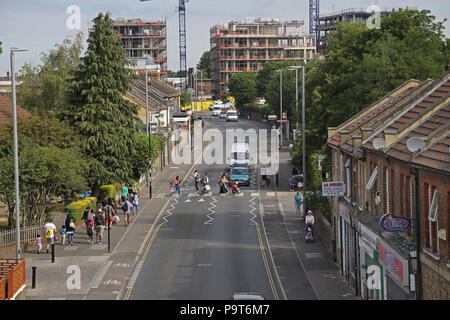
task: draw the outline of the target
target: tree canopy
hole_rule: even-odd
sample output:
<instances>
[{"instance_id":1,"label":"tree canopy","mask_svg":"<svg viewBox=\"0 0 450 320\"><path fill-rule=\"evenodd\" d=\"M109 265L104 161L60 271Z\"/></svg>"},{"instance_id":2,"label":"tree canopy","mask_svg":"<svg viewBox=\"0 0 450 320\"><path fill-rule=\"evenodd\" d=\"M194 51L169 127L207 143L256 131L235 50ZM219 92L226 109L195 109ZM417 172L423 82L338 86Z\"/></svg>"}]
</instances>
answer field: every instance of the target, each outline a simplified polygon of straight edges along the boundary
<instances>
[{"instance_id":1,"label":"tree canopy","mask_svg":"<svg viewBox=\"0 0 450 320\"><path fill-rule=\"evenodd\" d=\"M25 109L44 117L57 117L67 102L67 81L70 75L79 64L81 59L83 36L81 32L76 35L74 39L66 38L62 44L56 44L55 48L46 53L41 53L41 65L37 66L27 63L20 69L22 84L18 87L17 100L18 104Z\"/></svg>"},{"instance_id":2,"label":"tree canopy","mask_svg":"<svg viewBox=\"0 0 450 320\"><path fill-rule=\"evenodd\" d=\"M198 64L197 65L197 70L198 70L203 73L203 77L207 77L209 80L211 77L210 57L210 51L208 50L203 53Z\"/></svg>"},{"instance_id":3,"label":"tree canopy","mask_svg":"<svg viewBox=\"0 0 450 320\"><path fill-rule=\"evenodd\" d=\"M78 135L80 144L87 154L95 160L91 165L89 174L90 178L94 183L93 187L94 195L100 185L113 183L117 181L127 181L132 178L132 169L130 165L130 159L134 154L135 120L137 116L138 106L125 100L122 96L130 89L130 71L125 67L127 63L123 46L120 39L113 29L113 23L109 13L104 15L100 13L94 20L94 26L88 40L88 47L86 52L69 83L69 102L61 116L74 130Z\"/></svg>"},{"instance_id":4,"label":"tree canopy","mask_svg":"<svg viewBox=\"0 0 450 320\"><path fill-rule=\"evenodd\" d=\"M238 107L240 107L247 103L248 103L255 99L257 94L256 87L256 73L250 72L240 72L233 75L230 79L228 84L228 88L231 96L232 96L236 99L236 103Z\"/></svg>"}]
</instances>

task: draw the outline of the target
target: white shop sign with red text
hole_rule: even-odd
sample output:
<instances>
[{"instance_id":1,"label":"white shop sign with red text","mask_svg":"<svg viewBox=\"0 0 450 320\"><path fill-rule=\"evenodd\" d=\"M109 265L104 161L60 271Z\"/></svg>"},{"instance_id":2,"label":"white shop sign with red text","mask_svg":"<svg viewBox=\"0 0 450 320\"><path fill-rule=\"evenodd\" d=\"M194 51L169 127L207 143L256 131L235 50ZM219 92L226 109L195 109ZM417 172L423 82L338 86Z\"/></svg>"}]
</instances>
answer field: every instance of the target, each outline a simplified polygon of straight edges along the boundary
<instances>
[{"instance_id":1,"label":"white shop sign with red text","mask_svg":"<svg viewBox=\"0 0 450 320\"><path fill-rule=\"evenodd\" d=\"M325 196L343 196L344 194L345 188L345 184L342 182L322 182L322 195Z\"/></svg>"}]
</instances>

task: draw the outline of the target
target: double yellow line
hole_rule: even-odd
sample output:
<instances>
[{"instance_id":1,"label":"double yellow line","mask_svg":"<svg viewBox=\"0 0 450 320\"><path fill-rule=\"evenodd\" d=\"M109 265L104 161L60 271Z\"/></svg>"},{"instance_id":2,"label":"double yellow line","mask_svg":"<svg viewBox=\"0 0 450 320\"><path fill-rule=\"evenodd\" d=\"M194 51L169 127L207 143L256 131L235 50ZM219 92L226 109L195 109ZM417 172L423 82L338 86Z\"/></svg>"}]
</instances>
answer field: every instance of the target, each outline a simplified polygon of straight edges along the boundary
<instances>
[{"instance_id":1,"label":"double yellow line","mask_svg":"<svg viewBox=\"0 0 450 320\"><path fill-rule=\"evenodd\" d=\"M259 243L262 256L266 271L269 282L274 296L275 300L279 300L278 292L277 292L269 265L265 251L262 239L260 228L258 223L256 223L256 227Z\"/></svg>"},{"instance_id":2,"label":"double yellow line","mask_svg":"<svg viewBox=\"0 0 450 320\"><path fill-rule=\"evenodd\" d=\"M150 240L147 246L144 254L141 260L143 262L145 261L150 250L154 241L161 226L161 224L159 224L154 231ZM127 290L124 300L129 300L131 293L133 288L127 288Z\"/></svg>"}]
</instances>

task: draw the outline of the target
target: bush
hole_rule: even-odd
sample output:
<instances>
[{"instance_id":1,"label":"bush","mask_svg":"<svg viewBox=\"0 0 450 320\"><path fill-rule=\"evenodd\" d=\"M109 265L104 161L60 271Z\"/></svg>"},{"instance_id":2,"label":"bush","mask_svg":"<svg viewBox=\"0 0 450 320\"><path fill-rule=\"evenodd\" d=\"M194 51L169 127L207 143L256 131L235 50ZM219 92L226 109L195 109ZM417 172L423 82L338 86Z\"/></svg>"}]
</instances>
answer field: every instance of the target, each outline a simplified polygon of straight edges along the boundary
<instances>
[{"instance_id":1,"label":"bush","mask_svg":"<svg viewBox=\"0 0 450 320\"><path fill-rule=\"evenodd\" d=\"M83 216L84 212L89 205L90 207L90 201L85 200L81 200L72 203L65 207L65 209L69 215L73 218L75 223L81 220Z\"/></svg>"},{"instance_id":2,"label":"bush","mask_svg":"<svg viewBox=\"0 0 450 320\"><path fill-rule=\"evenodd\" d=\"M100 200L103 200L105 197L115 199L116 189L114 185L102 185L104 186L100 186L100 190L99 197Z\"/></svg>"},{"instance_id":3,"label":"bush","mask_svg":"<svg viewBox=\"0 0 450 320\"><path fill-rule=\"evenodd\" d=\"M271 113L271 108L266 104L260 105L262 104L252 103L246 103L248 104L244 104L242 107L243 112L257 112L261 114L262 116L262 118L267 119L268 115L272 114Z\"/></svg>"},{"instance_id":4,"label":"bush","mask_svg":"<svg viewBox=\"0 0 450 320\"><path fill-rule=\"evenodd\" d=\"M82 200L87 201L90 203L89 205L91 209L95 209L96 207L97 202L97 198L95 197L86 197Z\"/></svg>"}]
</instances>

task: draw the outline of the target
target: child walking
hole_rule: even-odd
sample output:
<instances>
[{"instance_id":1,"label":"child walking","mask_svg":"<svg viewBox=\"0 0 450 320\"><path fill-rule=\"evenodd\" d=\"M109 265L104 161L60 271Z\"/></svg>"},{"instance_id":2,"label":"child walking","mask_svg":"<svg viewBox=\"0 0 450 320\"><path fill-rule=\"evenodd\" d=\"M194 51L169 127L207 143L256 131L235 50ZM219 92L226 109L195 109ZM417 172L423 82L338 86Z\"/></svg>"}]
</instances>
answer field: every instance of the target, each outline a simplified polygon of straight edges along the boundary
<instances>
[{"instance_id":1,"label":"child walking","mask_svg":"<svg viewBox=\"0 0 450 320\"><path fill-rule=\"evenodd\" d=\"M65 225L62 225L60 231L62 243L63 247L65 245L66 231Z\"/></svg>"},{"instance_id":2,"label":"child walking","mask_svg":"<svg viewBox=\"0 0 450 320\"><path fill-rule=\"evenodd\" d=\"M170 182L170 186L169 191L170 191L170 195L175 194L175 187L173 182Z\"/></svg>"},{"instance_id":3,"label":"child walking","mask_svg":"<svg viewBox=\"0 0 450 320\"><path fill-rule=\"evenodd\" d=\"M87 230L87 234L89 238L89 244L93 244L94 228L94 223L91 221L88 226Z\"/></svg>"},{"instance_id":4,"label":"child walking","mask_svg":"<svg viewBox=\"0 0 450 320\"><path fill-rule=\"evenodd\" d=\"M35 242L37 246L37 254L40 254L42 247L42 243L41 234L39 234L41 233L37 234L37 237Z\"/></svg>"}]
</instances>

